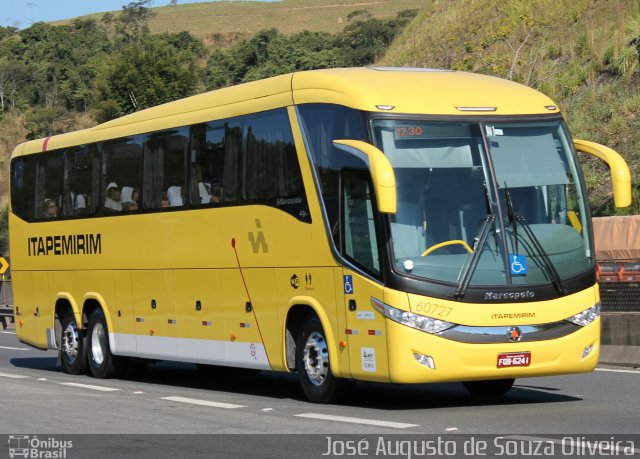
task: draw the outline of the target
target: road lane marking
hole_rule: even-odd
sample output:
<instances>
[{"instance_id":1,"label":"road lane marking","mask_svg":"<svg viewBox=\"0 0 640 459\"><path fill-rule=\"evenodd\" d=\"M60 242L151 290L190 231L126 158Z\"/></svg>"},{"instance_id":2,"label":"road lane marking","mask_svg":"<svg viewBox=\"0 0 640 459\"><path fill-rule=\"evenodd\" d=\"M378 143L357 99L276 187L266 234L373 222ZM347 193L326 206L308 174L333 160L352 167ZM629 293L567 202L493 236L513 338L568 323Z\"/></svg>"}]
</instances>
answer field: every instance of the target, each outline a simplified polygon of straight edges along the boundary
<instances>
[{"instance_id":1,"label":"road lane marking","mask_svg":"<svg viewBox=\"0 0 640 459\"><path fill-rule=\"evenodd\" d=\"M28 376L16 374L4 373L0 373L0 377L3 377L15 379L19 379L28 378Z\"/></svg>"},{"instance_id":2,"label":"road lane marking","mask_svg":"<svg viewBox=\"0 0 640 459\"><path fill-rule=\"evenodd\" d=\"M294 416L299 417L322 420L350 423L369 425L402 429L413 427L420 427L416 424L412 424L369 419L339 416L319 414L317 413L302 413Z\"/></svg>"},{"instance_id":3,"label":"road lane marking","mask_svg":"<svg viewBox=\"0 0 640 459\"><path fill-rule=\"evenodd\" d=\"M30 350L29 348L15 347L4 346L0 346L0 349L15 350L20 350L25 351Z\"/></svg>"},{"instance_id":4,"label":"road lane marking","mask_svg":"<svg viewBox=\"0 0 640 459\"><path fill-rule=\"evenodd\" d=\"M607 372L622 373L640 374L640 370L628 370L616 369L600 368L596 368L595 371Z\"/></svg>"},{"instance_id":5,"label":"road lane marking","mask_svg":"<svg viewBox=\"0 0 640 459\"><path fill-rule=\"evenodd\" d=\"M61 385L73 387L83 388L93 390L99 391L106 392L118 391L119 389L115 388L85 384L69 382L65 382L63 383L58 383Z\"/></svg>"},{"instance_id":6,"label":"road lane marking","mask_svg":"<svg viewBox=\"0 0 640 459\"><path fill-rule=\"evenodd\" d=\"M160 399L171 401L189 404L204 406L219 408L230 409L243 408L247 406L219 402L215 402L211 401L175 396L171 396L169 397L163 397Z\"/></svg>"},{"instance_id":7,"label":"road lane marking","mask_svg":"<svg viewBox=\"0 0 640 459\"><path fill-rule=\"evenodd\" d=\"M0 333L5 334L10 334L14 335L17 333L10 331L0 331Z\"/></svg>"}]
</instances>

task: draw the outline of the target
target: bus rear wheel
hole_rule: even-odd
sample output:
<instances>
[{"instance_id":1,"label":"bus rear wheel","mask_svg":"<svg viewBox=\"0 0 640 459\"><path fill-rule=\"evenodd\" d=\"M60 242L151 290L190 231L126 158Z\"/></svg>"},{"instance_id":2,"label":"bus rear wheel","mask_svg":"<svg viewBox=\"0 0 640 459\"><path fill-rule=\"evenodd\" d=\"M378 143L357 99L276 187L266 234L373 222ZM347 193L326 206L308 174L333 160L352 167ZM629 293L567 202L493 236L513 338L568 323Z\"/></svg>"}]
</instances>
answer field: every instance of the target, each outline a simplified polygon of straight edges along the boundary
<instances>
[{"instance_id":1,"label":"bus rear wheel","mask_svg":"<svg viewBox=\"0 0 640 459\"><path fill-rule=\"evenodd\" d=\"M319 319L315 316L310 316L303 322L296 341L296 366L303 391L308 400L314 403L329 403L337 399L345 389L346 381L336 377L332 374L329 361L328 344L326 340L324 331Z\"/></svg>"},{"instance_id":2,"label":"bus rear wheel","mask_svg":"<svg viewBox=\"0 0 640 459\"><path fill-rule=\"evenodd\" d=\"M82 335L82 331L79 327L73 312L70 308L65 314L62 320L61 329L62 327L60 344L61 344L61 358L63 366L66 372L72 375L84 374L86 369L85 341Z\"/></svg>"},{"instance_id":3,"label":"bus rear wheel","mask_svg":"<svg viewBox=\"0 0 640 459\"><path fill-rule=\"evenodd\" d=\"M90 372L96 378L105 379L120 376L124 372L126 364L126 358L115 356L110 352L108 328L104 314L101 309L96 309L90 314L87 330L87 359Z\"/></svg>"},{"instance_id":4,"label":"bus rear wheel","mask_svg":"<svg viewBox=\"0 0 640 459\"><path fill-rule=\"evenodd\" d=\"M469 381L463 382L464 387L471 395L479 397L497 397L502 395L509 391L515 382L515 379L510 379L491 380L481 381Z\"/></svg>"}]
</instances>

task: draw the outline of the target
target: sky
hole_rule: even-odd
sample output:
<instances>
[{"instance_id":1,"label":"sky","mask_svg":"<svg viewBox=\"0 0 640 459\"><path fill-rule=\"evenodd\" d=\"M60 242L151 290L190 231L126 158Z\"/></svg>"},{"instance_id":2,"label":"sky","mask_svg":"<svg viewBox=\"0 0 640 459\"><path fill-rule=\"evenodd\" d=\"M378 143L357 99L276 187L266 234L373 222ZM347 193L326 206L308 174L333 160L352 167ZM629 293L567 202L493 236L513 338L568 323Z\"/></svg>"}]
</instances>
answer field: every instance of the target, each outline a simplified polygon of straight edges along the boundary
<instances>
[{"instance_id":1,"label":"sky","mask_svg":"<svg viewBox=\"0 0 640 459\"><path fill-rule=\"evenodd\" d=\"M36 22L42 21L47 22L73 18L93 13L111 11L119 11L132 0L0 0L0 26L8 26L20 28L25 28ZM152 7L166 6L170 4L170 0L154 0ZM178 4L206 2L211 0L178 0ZM257 0L261 1L277 1L275 0Z\"/></svg>"}]
</instances>

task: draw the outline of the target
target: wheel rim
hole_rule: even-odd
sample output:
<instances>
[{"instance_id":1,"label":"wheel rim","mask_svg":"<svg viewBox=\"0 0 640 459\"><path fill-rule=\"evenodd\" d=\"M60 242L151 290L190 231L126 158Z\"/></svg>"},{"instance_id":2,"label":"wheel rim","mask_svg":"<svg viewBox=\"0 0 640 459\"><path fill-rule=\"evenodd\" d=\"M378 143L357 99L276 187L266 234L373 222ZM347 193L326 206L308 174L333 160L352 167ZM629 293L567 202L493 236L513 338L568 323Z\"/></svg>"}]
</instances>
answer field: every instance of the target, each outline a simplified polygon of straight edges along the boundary
<instances>
[{"instance_id":1,"label":"wheel rim","mask_svg":"<svg viewBox=\"0 0 640 459\"><path fill-rule=\"evenodd\" d=\"M98 322L94 326L92 330L91 341L91 351L92 359L95 364L100 365L103 363L105 354L106 346L106 341L105 332L104 328L102 324Z\"/></svg>"},{"instance_id":2,"label":"wheel rim","mask_svg":"<svg viewBox=\"0 0 640 459\"><path fill-rule=\"evenodd\" d=\"M79 347L79 335L77 327L75 321L71 321L67 326L64 331L62 337L62 348L67 360L70 364L74 363L78 355Z\"/></svg>"},{"instance_id":3,"label":"wheel rim","mask_svg":"<svg viewBox=\"0 0 640 459\"><path fill-rule=\"evenodd\" d=\"M322 385L326 379L329 369L329 358L328 351L325 339L320 333L314 332L307 338L303 354L303 358L306 375L311 383L316 386Z\"/></svg>"}]
</instances>

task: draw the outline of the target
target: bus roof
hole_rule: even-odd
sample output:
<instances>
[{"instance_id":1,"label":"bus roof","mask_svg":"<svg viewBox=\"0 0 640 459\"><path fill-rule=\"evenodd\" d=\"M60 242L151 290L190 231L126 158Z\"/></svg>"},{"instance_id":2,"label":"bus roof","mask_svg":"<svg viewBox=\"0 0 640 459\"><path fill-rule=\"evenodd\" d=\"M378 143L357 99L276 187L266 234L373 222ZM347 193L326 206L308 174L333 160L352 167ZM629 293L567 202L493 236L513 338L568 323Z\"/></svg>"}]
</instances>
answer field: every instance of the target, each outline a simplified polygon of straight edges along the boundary
<instances>
[{"instance_id":1,"label":"bus roof","mask_svg":"<svg viewBox=\"0 0 640 459\"><path fill-rule=\"evenodd\" d=\"M83 130L27 142L23 148L14 150L13 156L32 153L197 123L215 119L226 118L295 104L314 103L333 103L371 112L457 116L482 115L496 116L550 114L559 112L553 101L539 92L511 81L489 76L464 72L415 68L363 67L355 68L312 70L283 75L208 92L147 109Z\"/></svg>"}]
</instances>

